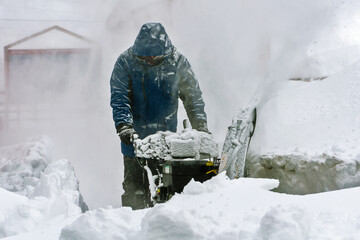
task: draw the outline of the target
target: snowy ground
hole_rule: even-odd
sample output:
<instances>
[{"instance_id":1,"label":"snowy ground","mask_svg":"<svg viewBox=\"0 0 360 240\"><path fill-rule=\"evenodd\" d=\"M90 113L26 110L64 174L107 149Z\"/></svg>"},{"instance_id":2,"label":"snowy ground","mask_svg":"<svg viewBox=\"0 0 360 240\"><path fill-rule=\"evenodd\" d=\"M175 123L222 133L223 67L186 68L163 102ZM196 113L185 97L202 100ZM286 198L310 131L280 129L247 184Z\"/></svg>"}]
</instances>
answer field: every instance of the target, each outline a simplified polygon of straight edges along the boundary
<instances>
[{"instance_id":1,"label":"snowy ground","mask_svg":"<svg viewBox=\"0 0 360 240\"><path fill-rule=\"evenodd\" d=\"M277 187L278 181L267 179L247 179L229 180L222 174L203 184L193 181L184 189L184 193L173 197L168 203L158 205L150 209L132 211L128 208L110 209L99 209L85 213L71 225L65 227L62 231L60 239L153 239L265 239L281 240L314 239L358 239L360 235L359 225L360 211L357 206L360 199L360 188L356 188L319 194L300 196L275 193L267 190Z\"/></svg>"},{"instance_id":2,"label":"snowy ground","mask_svg":"<svg viewBox=\"0 0 360 240\"><path fill-rule=\"evenodd\" d=\"M167 203L158 205L150 209L133 211L129 208L108 209L99 209L87 212L76 220L76 216L52 226L5 239L12 240L34 239L45 240L54 240L59 238L62 226L66 226L62 231L60 239L145 239L245 239L269 239L278 240L317 239L321 240L330 239L359 239L360 235L359 225L360 213L358 206L360 199L360 188L355 188L324 193L302 196L275 193L267 190L274 188L279 184L276 180L264 179L245 179L229 180L222 174L204 183L192 182L184 189L184 193L175 196ZM74 221L73 225L67 225Z\"/></svg>"}]
</instances>

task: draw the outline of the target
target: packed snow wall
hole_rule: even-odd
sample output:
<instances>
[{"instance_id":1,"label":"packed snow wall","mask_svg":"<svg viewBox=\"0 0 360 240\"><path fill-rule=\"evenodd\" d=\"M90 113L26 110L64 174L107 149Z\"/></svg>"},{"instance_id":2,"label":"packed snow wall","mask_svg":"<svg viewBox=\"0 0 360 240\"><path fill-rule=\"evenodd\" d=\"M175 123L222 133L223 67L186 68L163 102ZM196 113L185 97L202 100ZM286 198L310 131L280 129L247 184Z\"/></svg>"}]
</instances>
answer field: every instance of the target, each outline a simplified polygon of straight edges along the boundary
<instances>
[{"instance_id":1,"label":"packed snow wall","mask_svg":"<svg viewBox=\"0 0 360 240\"><path fill-rule=\"evenodd\" d=\"M305 194L322 192L360 186L360 161L349 161L333 156L325 155L313 156L302 155L298 153L297 154L281 155L264 155L251 160L248 164L247 173L248 177L272 178L279 179L280 183L278 188L274 189L274 191L291 194Z\"/></svg>"}]
</instances>

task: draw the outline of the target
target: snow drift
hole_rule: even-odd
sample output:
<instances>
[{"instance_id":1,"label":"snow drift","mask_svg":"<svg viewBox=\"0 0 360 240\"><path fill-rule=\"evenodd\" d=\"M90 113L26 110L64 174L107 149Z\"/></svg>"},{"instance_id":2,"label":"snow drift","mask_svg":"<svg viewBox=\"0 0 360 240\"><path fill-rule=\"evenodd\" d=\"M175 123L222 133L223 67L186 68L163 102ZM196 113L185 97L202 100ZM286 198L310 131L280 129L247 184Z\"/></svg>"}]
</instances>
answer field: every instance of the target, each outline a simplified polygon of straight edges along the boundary
<instances>
[{"instance_id":1,"label":"snow drift","mask_svg":"<svg viewBox=\"0 0 360 240\"><path fill-rule=\"evenodd\" d=\"M280 184L276 191L291 194L302 194L315 193L352 187L360 186L360 164L359 160L345 161L335 156L329 156L325 154L320 156L312 156L297 154L291 154L289 155L264 155L259 158L258 162L249 165L249 171L248 175L256 177L260 177L275 178L280 180Z\"/></svg>"},{"instance_id":2,"label":"snow drift","mask_svg":"<svg viewBox=\"0 0 360 240\"><path fill-rule=\"evenodd\" d=\"M269 240L274 239L278 240L329 239L357 239L360 235L357 221L360 217L360 211L357 206L360 199L360 188L351 189L304 196L279 194L268 190L277 186L278 181L269 179L254 179L242 178L230 181L223 173L202 184L193 180L186 186L183 193L175 195L168 203L156 205L155 208L133 211L129 208L110 209L99 209L87 212L72 224L63 229L60 238L61 240L114 239L145 239L165 239L174 240L187 239L191 240L205 239L209 240L216 239Z\"/></svg>"},{"instance_id":3,"label":"snow drift","mask_svg":"<svg viewBox=\"0 0 360 240\"><path fill-rule=\"evenodd\" d=\"M75 175L74 170L69 161L64 159L56 161L52 160L51 155L50 141L46 136L38 139L21 144L0 148L0 233L0 237L8 236L50 225L87 210L87 206L83 201L79 189L79 183Z\"/></svg>"},{"instance_id":4,"label":"snow drift","mask_svg":"<svg viewBox=\"0 0 360 240\"><path fill-rule=\"evenodd\" d=\"M360 61L324 80L309 83L301 82L289 82L276 98L271 99L263 108L259 110L258 125L249 150L250 154L247 164L247 170L250 177L266 177L280 179L280 185L278 190L282 192L300 194L312 193L339 189L349 187L360 186L360 94L360 83L358 79L360 75Z\"/></svg>"}]
</instances>

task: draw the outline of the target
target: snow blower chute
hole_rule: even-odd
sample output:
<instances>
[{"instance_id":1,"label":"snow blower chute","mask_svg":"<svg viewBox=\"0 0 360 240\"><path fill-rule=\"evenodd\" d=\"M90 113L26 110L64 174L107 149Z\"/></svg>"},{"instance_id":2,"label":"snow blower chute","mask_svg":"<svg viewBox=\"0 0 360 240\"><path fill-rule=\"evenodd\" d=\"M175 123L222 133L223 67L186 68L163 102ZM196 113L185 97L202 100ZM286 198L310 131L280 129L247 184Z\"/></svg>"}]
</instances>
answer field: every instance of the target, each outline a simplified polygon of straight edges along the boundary
<instances>
[{"instance_id":1,"label":"snow blower chute","mask_svg":"<svg viewBox=\"0 0 360 240\"><path fill-rule=\"evenodd\" d=\"M241 109L238 115L234 117L232 123L229 127L224 144L219 168L219 172L226 171L227 176L231 179L239 178L246 176L245 166L247 153L250 141L255 129L257 112L256 113L256 108L244 108L246 109Z\"/></svg>"}]
</instances>

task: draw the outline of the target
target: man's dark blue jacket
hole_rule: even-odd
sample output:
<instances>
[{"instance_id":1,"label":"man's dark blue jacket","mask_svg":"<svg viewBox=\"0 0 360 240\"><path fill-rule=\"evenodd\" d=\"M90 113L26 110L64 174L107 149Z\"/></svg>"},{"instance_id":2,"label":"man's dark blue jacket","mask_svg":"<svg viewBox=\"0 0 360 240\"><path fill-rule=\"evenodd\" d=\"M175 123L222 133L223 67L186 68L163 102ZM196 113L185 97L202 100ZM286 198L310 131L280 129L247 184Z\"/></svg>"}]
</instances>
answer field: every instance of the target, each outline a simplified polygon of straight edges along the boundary
<instances>
[{"instance_id":1,"label":"man's dark blue jacket","mask_svg":"<svg viewBox=\"0 0 360 240\"><path fill-rule=\"evenodd\" d=\"M116 128L121 124L131 124L141 139L158 131L171 131L176 132L177 123L178 97L182 100L193 129L198 129L207 122L202 95L198 82L187 59L177 51L171 42L163 27L160 23L149 23L143 25L135 41L134 45L120 55L115 64L110 83L111 87L111 106L113 109L113 117ZM165 56L164 60L156 66L152 66L142 61L136 56L158 56L160 55ZM134 150L132 145L126 145L122 142L122 153L126 156L134 157Z\"/></svg>"}]
</instances>

